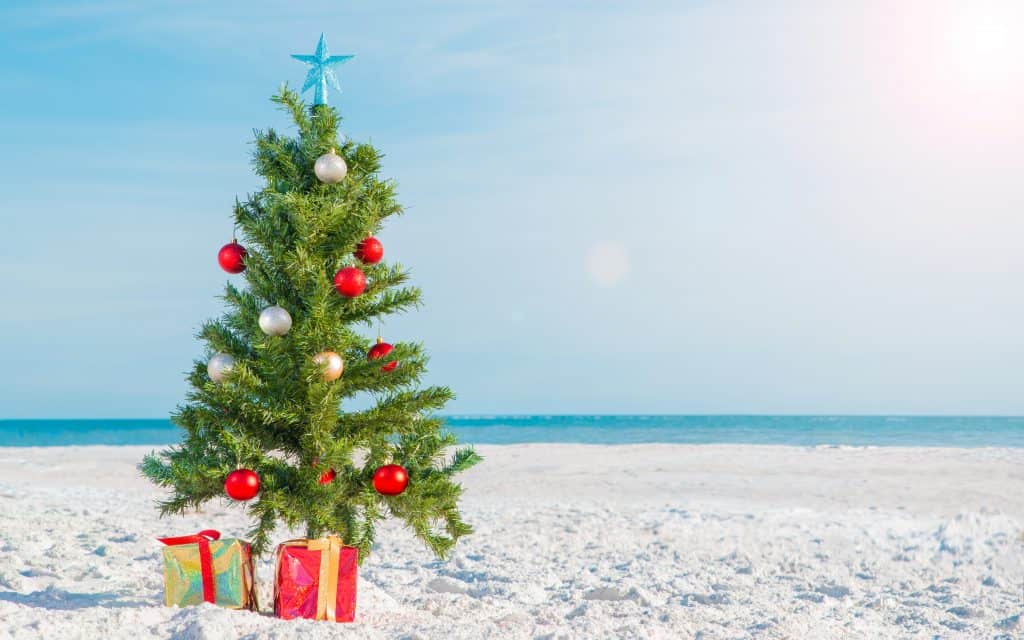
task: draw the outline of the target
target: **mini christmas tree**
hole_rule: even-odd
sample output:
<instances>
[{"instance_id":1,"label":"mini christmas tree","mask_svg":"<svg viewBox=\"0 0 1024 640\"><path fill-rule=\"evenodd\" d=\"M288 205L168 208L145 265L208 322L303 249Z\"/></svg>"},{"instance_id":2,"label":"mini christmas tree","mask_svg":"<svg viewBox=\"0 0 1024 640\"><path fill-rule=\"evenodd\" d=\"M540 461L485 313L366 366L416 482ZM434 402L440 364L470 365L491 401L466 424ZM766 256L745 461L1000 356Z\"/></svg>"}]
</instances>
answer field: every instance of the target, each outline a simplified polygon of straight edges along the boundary
<instances>
[{"instance_id":1,"label":"mini christmas tree","mask_svg":"<svg viewBox=\"0 0 1024 640\"><path fill-rule=\"evenodd\" d=\"M272 130L256 132L254 166L266 186L233 209L240 238L222 248L218 258L225 271L242 274L248 286L227 285L224 298L229 309L222 318L205 323L199 335L208 348L207 358L195 363L188 400L171 417L186 432L180 444L145 458L140 467L146 476L172 492L160 506L162 515L180 513L226 494L242 501L255 520L250 536L255 553L268 551L276 524L303 528L308 539L334 533L359 550L360 561L368 556L379 520L389 515L402 519L434 553L443 558L461 536L472 532L457 509L461 488L452 477L481 460L471 448L461 448L436 414L453 395L448 387L418 387L427 359L421 344L372 342L361 333L381 317L418 306L421 295L401 265L382 262L383 246L373 237L389 217L402 213L393 183L378 176L382 156L372 145L341 141L337 129L340 119L335 109L325 104L327 82L336 84L329 66L344 57L327 58L318 48L317 56L299 57L314 66L306 85L316 87L315 105L307 107L296 93L284 88L272 99L290 114L299 133L294 139ZM362 410L344 409L356 396L372 397L372 407Z\"/></svg>"}]
</instances>

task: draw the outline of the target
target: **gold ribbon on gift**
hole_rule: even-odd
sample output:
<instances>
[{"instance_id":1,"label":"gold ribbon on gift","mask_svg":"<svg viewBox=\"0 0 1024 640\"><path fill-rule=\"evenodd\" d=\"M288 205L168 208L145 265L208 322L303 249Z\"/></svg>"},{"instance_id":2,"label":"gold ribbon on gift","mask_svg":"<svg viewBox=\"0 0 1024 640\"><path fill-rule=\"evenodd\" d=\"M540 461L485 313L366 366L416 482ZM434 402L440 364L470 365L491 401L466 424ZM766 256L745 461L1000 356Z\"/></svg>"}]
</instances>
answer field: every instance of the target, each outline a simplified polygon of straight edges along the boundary
<instances>
[{"instance_id":1,"label":"gold ribbon on gift","mask_svg":"<svg viewBox=\"0 0 1024 640\"><path fill-rule=\"evenodd\" d=\"M313 551L321 551L317 592L316 613L315 620L324 620L337 621L336 610L340 553L343 543L338 535L331 535L318 539L298 539L285 542L282 546L301 546Z\"/></svg>"}]
</instances>

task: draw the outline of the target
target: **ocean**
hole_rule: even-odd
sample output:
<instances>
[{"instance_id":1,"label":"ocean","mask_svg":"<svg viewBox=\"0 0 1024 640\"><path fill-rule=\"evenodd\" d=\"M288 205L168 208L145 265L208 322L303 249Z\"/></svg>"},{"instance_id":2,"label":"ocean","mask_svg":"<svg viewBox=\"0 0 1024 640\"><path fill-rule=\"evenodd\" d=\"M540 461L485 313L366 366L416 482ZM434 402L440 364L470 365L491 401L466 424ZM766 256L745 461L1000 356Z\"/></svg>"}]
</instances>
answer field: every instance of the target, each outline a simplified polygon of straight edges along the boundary
<instances>
[{"instance_id":1,"label":"ocean","mask_svg":"<svg viewBox=\"0 0 1024 640\"><path fill-rule=\"evenodd\" d=\"M810 446L831 445L857 446L1004 447L1024 447L1024 417L840 416L753 416L731 415L697 416L661 415L495 415L482 416L453 415L445 418L449 427L464 443L495 444L562 442L601 444L668 443L704 444L721 443ZM0 420L0 446L131 445L165 445L177 442L183 432L167 420L153 419L123 420Z\"/></svg>"}]
</instances>

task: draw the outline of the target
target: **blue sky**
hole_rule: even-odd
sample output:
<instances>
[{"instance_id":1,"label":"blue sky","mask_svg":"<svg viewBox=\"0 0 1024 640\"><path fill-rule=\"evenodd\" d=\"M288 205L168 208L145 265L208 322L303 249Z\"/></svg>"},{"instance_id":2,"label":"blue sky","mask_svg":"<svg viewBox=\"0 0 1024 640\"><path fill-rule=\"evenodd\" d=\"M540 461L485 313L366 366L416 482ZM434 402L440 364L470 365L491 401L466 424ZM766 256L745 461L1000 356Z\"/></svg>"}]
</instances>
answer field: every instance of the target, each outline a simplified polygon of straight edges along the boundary
<instances>
[{"instance_id":1,"label":"blue sky","mask_svg":"<svg viewBox=\"0 0 1024 640\"><path fill-rule=\"evenodd\" d=\"M428 306L385 325L388 338L424 340L433 356L430 380L455 387L454 412L821 413L1023 413L1024 299L1022 292L1024 217L1024 12L1016 2L401 2L6 2L0 10L0 124L1 332L0 417L162 417L185 395L183 373L202 351L192 336L203 319L217 314L225 274L216 267L215 250L229 239L231 202L259 186L249 167L251 129L285 123L267 99L283 81L301 85L306 70L288 54L311 52L322 30L333 53L358 56L340 69L345 132L380 146L409 212L380 234L389 255L412 267Z\"/></svg>"}]
</instances>

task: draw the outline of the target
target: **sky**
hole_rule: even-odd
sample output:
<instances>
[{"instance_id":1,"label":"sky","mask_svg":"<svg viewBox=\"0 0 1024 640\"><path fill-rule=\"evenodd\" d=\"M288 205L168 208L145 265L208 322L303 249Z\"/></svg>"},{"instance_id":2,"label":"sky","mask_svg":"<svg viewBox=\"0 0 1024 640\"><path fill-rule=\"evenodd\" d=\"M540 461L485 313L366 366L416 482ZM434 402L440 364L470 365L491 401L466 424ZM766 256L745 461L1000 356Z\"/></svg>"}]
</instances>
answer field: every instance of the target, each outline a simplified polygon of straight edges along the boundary
<instances>
[{"instance_id":1,"label":"sky","mask_svg":"<svg viewBox=\"0 0 1024 640\"><path fill-rule=\"evenodd\" d=\"M306 68L289 54L311 52L323 31L333 54L357 55L339 70L344 134L385 151L384 175L397 179L406 213L379 234L388 255L411 267L427 306L385 323L387 339L424 341L432 357L428 382L453 386L452 413L631 413L1024 414L1024 117L1024 5L1016 1L949 1L473 2L54 2L13 0L0 6L0 301L0 417L163 417L185 397L184 373L203 350L193 336L203 321L222 312L218 297L228 276L216 266L216 250L230 239L232 203L260 186L249 165L253 128L288 127L268 99L283 82L301 87Z\"/></svg>"}]
</instances>

